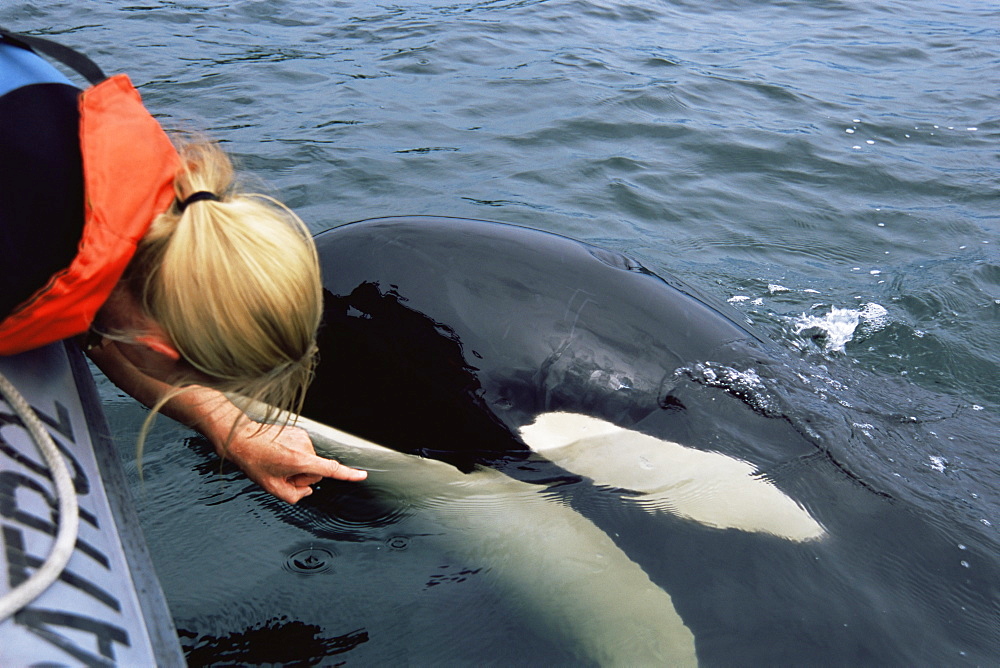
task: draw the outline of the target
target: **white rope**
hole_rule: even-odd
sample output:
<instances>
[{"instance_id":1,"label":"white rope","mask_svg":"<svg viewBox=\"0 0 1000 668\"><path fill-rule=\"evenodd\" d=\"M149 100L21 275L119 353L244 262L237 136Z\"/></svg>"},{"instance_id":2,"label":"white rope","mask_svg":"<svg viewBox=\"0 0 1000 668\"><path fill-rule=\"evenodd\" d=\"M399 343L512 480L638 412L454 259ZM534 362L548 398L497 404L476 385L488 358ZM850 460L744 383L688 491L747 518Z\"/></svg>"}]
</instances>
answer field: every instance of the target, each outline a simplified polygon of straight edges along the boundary
<instances>
[{"instance_id":1,"label":"white rope","mask_svg":"<svg viewBox=\"0 0 1000 668\"><path fill-rule=\"evenodd\" d=\"M25 581L0 598L0 622L12 615L39 596L60 577L74 550L79 526L79 512L76 495L67 465L45 427L25 399L4 376L0 373L0 392L28 430L50 469L58 497L59 526L53 547L44 564Z\"/></svg>"}]
</instances>

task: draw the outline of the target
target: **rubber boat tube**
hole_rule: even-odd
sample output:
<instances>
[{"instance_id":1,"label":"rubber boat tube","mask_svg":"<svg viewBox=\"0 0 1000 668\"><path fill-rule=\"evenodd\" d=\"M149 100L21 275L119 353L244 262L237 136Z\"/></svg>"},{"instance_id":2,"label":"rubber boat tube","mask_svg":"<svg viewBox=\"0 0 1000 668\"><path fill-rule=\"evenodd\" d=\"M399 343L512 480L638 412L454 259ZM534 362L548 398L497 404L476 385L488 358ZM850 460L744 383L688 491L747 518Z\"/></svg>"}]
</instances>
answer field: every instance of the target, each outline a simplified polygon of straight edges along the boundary
<instances>
[{"instance_id":1,"label":"rubber boat tube","mask_svg":"<svg viewBox=\"0 0 1000 668\"><path fill-rule=\"evenodd\" d=\"M105 422L91 373L77 345L65 342L0 359L0 372L13 383L39 416L70 468L80 514L79 535L68 563L58 580L37 598L0 624L0 666L71 664L93 666L128 665L183 666L185 661L131 503L128 486ZM57 503L52 478L26 428L6 403L0 400L0 590L0 596L12 590L41 566L56 533Z\"/></svg>"}]
</instances>

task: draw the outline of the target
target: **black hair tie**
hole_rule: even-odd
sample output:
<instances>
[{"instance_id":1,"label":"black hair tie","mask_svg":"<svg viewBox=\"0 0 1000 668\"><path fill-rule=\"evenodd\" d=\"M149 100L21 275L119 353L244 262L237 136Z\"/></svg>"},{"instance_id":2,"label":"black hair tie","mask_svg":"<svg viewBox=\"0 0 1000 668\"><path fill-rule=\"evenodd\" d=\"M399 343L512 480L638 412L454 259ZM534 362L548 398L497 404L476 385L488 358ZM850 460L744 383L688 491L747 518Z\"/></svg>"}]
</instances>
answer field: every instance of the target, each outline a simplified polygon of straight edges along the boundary
<instances>
[{"instance_id":1,"label":"black hair tie","mask_svg":"<svg viewBox=\"0 0 1000 668\"><path fill-rule=\"evenodd\" d=\"M206 200L217 201L215 202L221 201L217 195L208 191L197 191L183 200L177 200L178 209L182 212L191 204L200 201Z\"/></svg>"}]
</instances>

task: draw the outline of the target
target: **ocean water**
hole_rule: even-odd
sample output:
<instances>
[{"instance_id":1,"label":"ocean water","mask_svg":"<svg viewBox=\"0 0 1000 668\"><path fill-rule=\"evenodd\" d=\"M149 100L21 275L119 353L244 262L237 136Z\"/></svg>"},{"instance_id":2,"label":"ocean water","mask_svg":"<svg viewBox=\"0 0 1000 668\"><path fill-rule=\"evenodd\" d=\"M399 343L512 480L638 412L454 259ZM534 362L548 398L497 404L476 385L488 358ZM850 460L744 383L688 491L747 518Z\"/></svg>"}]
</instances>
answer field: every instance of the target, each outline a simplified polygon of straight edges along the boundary
<instances>
[{"instance_id":1,"label":"ocean water","mask_svg":"<svg viewBox=\"0 0 1000 668\"><path fill-rule=\"evenodd\" d=\"M879 521L841 522L829 543L796 549L778 545L765 553L739 537L721 545L672 525L658 534L613 514L603 520L671 596L695 635L704 665L991 665L1000 661L1000 218L1000 7L986 1L608 2L581 0L409 2L87 0L3 5L0 25L61 40L88 53L109 72L129 72L150 108L168 127L203 130L222 141L254 179L298 211L316 233L358 219L415 213L489 219L555 232L626 253L654 271L673 274L723 303L798 363L797 372L758 379L792 408L788 418L809 426L825 462L843 472L851 490L828 494L833 516L861 518L878 498ZM463 563L435 541L419 538L420 517L399 501L356 492L331 501L323 527L278 503L210 456L203 441L161 419L149 441L141 483L130 451L144 411L104 382L101 387L161 579L191 663L333 665L578 664L582 659L533 625L527 602L506 600L481 573L489 564Z\"/></svg>"}]
</instances>

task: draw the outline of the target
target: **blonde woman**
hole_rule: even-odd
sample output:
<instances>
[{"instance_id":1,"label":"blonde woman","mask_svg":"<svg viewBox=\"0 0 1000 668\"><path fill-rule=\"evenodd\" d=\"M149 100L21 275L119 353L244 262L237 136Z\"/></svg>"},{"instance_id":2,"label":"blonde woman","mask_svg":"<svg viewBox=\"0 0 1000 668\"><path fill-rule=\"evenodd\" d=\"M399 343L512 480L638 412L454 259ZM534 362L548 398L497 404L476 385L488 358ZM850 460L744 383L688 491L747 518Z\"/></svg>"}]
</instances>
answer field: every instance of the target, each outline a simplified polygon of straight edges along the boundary
<instances>
[{"instance_id":1,"label":"blonde woman","mask_svg":"<svg viewBox=\"0 0 1000 668\"><path fill-rule=\"evenodd\" d=\"M365 473L316 456L306 433L294 427L265 426L248 420L223 392L256 398L295 411L309 384L322 305L316 251L306 227L292 212L271 198L237 191L230 161L216 146L205 142L186 143L177 150L145 108L125 75L107 78L79 53L67 64L89 73L94 86L82 92L24 45L24 37L0 32L0 154L13 168L0 189L0 355L14 354L88 331L88 355L114 383L143 403L203 433L221 455L236 462L261 488L292 504L311 493L310 486L325 477L361 481Z\"/></svg>"}]
</instances>

